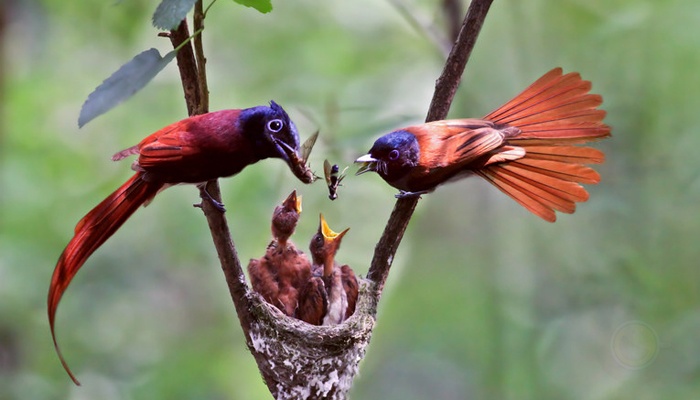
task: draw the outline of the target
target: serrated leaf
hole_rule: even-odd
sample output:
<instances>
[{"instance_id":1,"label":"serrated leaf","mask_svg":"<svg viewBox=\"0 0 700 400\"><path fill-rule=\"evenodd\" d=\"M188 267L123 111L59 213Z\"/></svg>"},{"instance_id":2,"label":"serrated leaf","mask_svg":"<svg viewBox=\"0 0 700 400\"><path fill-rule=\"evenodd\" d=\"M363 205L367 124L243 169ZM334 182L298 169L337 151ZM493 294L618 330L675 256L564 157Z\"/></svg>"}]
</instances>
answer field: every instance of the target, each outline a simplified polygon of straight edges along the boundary
<instances>
[{"instance_id":1,"label":"serrated leaf","mask_svg":"<svg viewBox=\"0 0 700 400\"><path fill-rule=\"evenodd\" d=\"M139 54L122 66L91 93L83 104L78 121L79 128L83 126L88 122L109 110L130 97L142 88L156 76L175 56L176 52L172 51L161 57L157 49L153 48Z\"/></svg>"},{"instance_id":2,"label":"serrated leaf","mask_svg":"<svg viewBox=\"0 0 700 400\"><path fill-rule=\"evenodd\" d=\"M157 7L153 15L152 20L153 25L157 28L167 30L175 29L186 16L193 7L196 1L197 0L162 0L160 4Z\"/></svg>"},{"instance_id":3,"label":"serrated leaf","mask_svg":"<svg viewBox=\"0 0 700 400\"><path fill-rule=\"evenodd\" d=\"M267 13L271 11L272 7L271 0L234 0L235 2L244 6L254 8L262 13Z\"/></svg>"}]
</instances>

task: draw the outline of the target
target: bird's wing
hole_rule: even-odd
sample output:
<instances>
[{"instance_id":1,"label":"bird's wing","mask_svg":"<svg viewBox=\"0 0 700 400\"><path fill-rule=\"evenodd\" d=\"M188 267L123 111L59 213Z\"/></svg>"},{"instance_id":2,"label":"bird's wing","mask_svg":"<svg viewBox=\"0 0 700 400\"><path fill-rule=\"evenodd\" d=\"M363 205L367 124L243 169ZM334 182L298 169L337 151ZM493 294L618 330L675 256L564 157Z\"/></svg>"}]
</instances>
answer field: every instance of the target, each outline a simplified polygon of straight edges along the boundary
<instances>
[{"instance_id":1,"label":"bird's wing","mask_svg":"<svg viewBox=\"0 0 700 400\"><path fill-rule=\"evenodd\" d=\"M345 291L347 296L347 300L348 304L344 320L348 318L354 314L358 297L359 287L356 277L353 270L347 265L341 265L341 276L343 287Z\"/></svg>"},{"instance_id":2,"label":"bird's wing","mask_svg":"<svg viewBox=\"0 0 700 400\"><path fill-rule=\"evenodd\" d=\"M313 325L321 325L328 309L328 298L323 280L319 277L312 277L299 292L299 304L295 314L297 318Z\"/></svg>"},{"instance_id":3,"label":"bird's wing","mask_svg":"<svg viewBox=\"0 0 700 400\"><path fill-rule=\"evenodd\" d=\"M427 157L430 165L440 164L444 165L463 166L469 164L501 147L504 143L504 136L502 132L495 128L493 124L487 121L475 119L458 119L452 120L438 121L422 125L422 133L419 139L421 151L421 158Z\"/></svg>"},{"instance_id":4,"label":"bird's wing","mask_svg":"<svg viewBox=\"0 0 700 400\"><path fill-rule=\"evenodd\" d=\"M145 169L155 166L161 167L165 164L177 163L190 156L195 155L197 151L196 147L192 145L191 140L192 134L178 126L174 126L169 128L167 127L157 132L143 140L139 145L139 157L138 162L141 167Z\"/></svg>"}]
</instances>

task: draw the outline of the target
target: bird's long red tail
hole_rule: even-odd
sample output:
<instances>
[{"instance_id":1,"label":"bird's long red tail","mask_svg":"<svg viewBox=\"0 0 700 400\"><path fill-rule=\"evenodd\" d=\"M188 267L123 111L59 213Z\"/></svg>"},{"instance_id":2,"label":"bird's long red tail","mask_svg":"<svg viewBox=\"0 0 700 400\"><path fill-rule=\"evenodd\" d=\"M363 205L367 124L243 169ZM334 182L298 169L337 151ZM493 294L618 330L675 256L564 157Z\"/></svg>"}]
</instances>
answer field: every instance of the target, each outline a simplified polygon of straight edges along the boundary
<instances>
[{"instance_id":1,"label":"bird's long red tail","mask_svg":"<svg viewBox=\"0 0 700 400\"><path fill-rule=\"evenodd\" d=\"M517 127L520 132L506 139L506 145L525 149L524 157L511 161L494 163L476 172L527 209L545 220L552 222L556 220L555 210L566 213L574 213L575 203L588 200L588 193L579 183L594 184L600 181L599 173L584 165L604 162L604 154L599 150L588 147L573 146L610 136L610 127L604 124L605 111L596 108L602 103L601 95L589 94L591 83L582 79L578 73L562 74L561 68L556 68L547 73L513 99L483 118L497 124Z\"/></svg>"},{"instance_id":2,"label":"bird's long red tail","mask_svg":"<svg viewBox=\"0 0 700 400\"><path fill-rule=\"evenodd\" d=\"M68 244L57 262L52 278L48 295L48 314L51 332L55 348L63 366L74 382L79 385L79 383L71 371L62 355L56 340L54 328L54 323L57 306L64 292L77 272L91 254L100 246L142 205L152 199L163 186L162 183L148 182L142 179L142 173L138 172L131 178L88 213L76 226L74 236Z\"/></svg>"}]
</instances>

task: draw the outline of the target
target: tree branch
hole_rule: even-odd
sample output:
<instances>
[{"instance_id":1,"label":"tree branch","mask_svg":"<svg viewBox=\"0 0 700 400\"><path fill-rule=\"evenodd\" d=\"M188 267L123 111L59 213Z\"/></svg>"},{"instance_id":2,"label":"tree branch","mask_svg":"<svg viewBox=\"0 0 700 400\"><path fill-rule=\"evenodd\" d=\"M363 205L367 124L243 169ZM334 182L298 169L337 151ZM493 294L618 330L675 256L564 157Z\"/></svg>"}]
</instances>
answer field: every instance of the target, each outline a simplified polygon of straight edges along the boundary
<instances>
[{"instance_id":1,"label":"tree branch","mask_svg":"<svg viewBox=\"0 0 700 400\"><path fill-rule=\"evenodd\" d=\"M248 288L224 214L207 201L202 201L202 208L206 217L219 258L249 349L255 358L266 385L276 399L345 399L358 370L359 362L363 358L375 324L378 302L396 251L418 201L414 198L398 200L381 238L377 245L367 278L360 281L360 293L355 314L342 324L333 326L313 326L285 315ZM443 75L437 80L435 93L426 121L442 119L446 116L468 58L492 0L473 0L454 47L447 59ZM208 107L204 53L200 36L194 40L195 52L189 42L180 51L177 58L189 113L206 112ZM169 35L175 48L189 37L185 21ZM200 0L195 9L195 26L198 31L204 27ZM208 184L207 191L214 199L220 200L219 184L215 181Z\"/></svg>"},{"instance_id":2,"label":"tree branch","mask_svg":"<svg viewBox=\"0 0 700 400\"><path fill-rule=\"evenodd\" d=\"M184 92L184 94L188 110L190 116L203 113L200 107L202 103L200 93L197 68L191 43L187 43L178 51L176 57ZM187 21L183 20L177 28L170 31L169 37L174 49L177 48L190 37Z\"/></svg>"},{"instance_id":3,"label":"tree branch","mask_svg":"<svg viewBox=\"0 0 700 400\"><path fill-rule=\"evenodd\" d=\"M209 111L209 94L206 70L206 59L204 55L203 44L203 38L204 20L205 16L202 1L196 1L193 19L195 33L199 31L201 33L194 38L194 44L196 57L196 61L198 69L198 77L200 101L200 113L205 113Z\"/></svg>"},{"instance_id":4,"label":"tree branch","mask_svg":"<svg viewBox=\"0 0 700 400\"><path fill-rule=\"evenodd\" d=\"M447 29L447 33L450 40L454 42L457 38L459 34L461 27L460 15L462 14L462 5L460 0L442 0L442 7L443 15L446 21Z\"/></svg>"},{"instance_id":5,"label":"tree branch","mask_svg":"<svg viewBox=\"0 0 700 400\"><path fill-rule=\"evenodd\" d=\"M250 311L251 305L249 291L225 215L209 201L203 200L201 206L206 218L225 278L245 336L250 343L249 330L251 323L251 316ZM194 39L194 50L191 42L186 44L178 51L177 60L189 115L195 115L208 112L208 92L206 78L205 60L202 39L204 24L204 15L201 0L195 5L194 18L195 29L200 32ZM190 37L185 19L176 29L170 32L170 39L175 49ZM218 181L211 181L207 183L206 189L210 196L220 202L221 196Z\"/></svg>"},{"instance_id":6,"label":"tree branch","mask_svg":"<svg viewBox=\"0 0 700 400\"><path fill-rule=\"evenodd\" d=\"M445 119L449 111L452 101L461 81L461 78L491 4L493 0L472 0L455 43L447 59L441 76L437 79L435 91L426 118L426 122ZM380 296L391 267L394 256L420 197L400 198L396 203L382 236L376 247L367 278L376 283L376 297Z\"/></svg>"},{"instance_id":7,"label":"tree branch","mask_svg":"<svg viewBox=\"0 0 700 400\"><path fill-rule=\"evenodd\" d=\"M441 75L436 82L436 88L429 109L426 119L426 122L445 119L448 114L452 101L461 81L461 78L493 0L473 0L470 5L456 41L446 61L445 66Z\"/></svg>"}]
</instances>

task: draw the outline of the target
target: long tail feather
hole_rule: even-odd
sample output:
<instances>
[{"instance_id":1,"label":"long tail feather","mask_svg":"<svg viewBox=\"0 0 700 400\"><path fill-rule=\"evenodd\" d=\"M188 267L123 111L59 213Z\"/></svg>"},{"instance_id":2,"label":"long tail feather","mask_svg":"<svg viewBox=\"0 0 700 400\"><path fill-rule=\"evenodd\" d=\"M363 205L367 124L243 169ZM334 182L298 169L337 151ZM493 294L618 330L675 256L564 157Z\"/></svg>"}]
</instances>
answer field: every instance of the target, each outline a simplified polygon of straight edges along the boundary
<instances>
[{"instance_id":1,"label":"long tail feather","mask_svg":"<svg viewBox=\"0 0 700 400\"><path fill-rule=\"evenodd\" d=\"M57 343L54 326L56 310L61 297L75 275L90 255L106 241L139 207L153 198L163 185L144 181L141 173L137 173L113 193L94 208L76 225L75 234L64 250L57 263L52 278L48 296L48 314L51 333L56 351L64 368L74 382L80 385L68 366Z\"/></svg>"},{"instance_id":2,"label":"long tail feather","mask_svg":"<svg viewBox=\"0 0 700 400\"><path fill-rule=\"evenodd\" d=\"M477 173L533 213L550 222L556 221L555 210L572 214L575 210L575 203L588 200L588 193L580 184L597 184L601 179L596 171L582 164L596 164L604 162L604 153L594 148L573 146L610 136L610 127L603 123L606 112L596 108L602 104L601 95L589 94L591 82L582 80L578 73L562 74L561 67L550 71L514 98L483 118L503 127L517 127L516 134L507 134L507 146L521 148L526 152L523 158L490 164Z\"/></svg>"}]
</instances>

